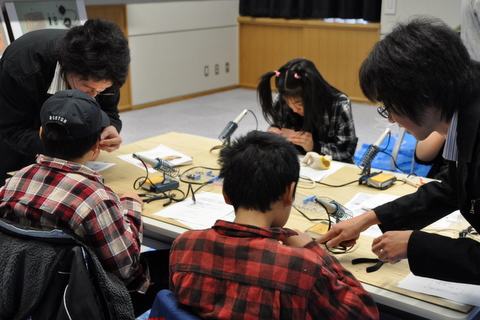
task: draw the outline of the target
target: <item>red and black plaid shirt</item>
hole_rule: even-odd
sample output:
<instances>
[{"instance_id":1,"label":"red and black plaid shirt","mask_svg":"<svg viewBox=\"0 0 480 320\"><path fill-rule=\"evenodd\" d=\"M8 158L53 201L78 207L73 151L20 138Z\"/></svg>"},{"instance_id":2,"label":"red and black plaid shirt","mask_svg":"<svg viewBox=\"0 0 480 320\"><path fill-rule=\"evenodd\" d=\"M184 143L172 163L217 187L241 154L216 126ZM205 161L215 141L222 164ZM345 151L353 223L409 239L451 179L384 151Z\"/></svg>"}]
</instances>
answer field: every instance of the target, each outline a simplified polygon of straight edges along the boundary
<instances>
[{"instance_id":1,"label":"red and black plaid shirt","mask_svg":"<svg viewBox=\"0 0 480 320\"><path fill-rule=\"evenodd\" d=\"M111 271L121 278L127 284L135 278L135 283L141 286L137 289L142 292L148 288L149 282L142 266L139 262L143 228L141 217L141 206L139 202L131 198L120 198L109 188L103 184L103 179L100 175L89 168L78 163L63 160L39 155L36 163L20 170L0 189L0 206L3 218L36 228L47 230L57 228L74 233L76 237L95 251L105 270Z\"/></svg>"},{"instance_id":2,"label":"red and black plaid shirt","mask_svg":"<svg viewBox=\"0 0 480 320\"><path fill-rule=\"evenodd\" d=\"M378 311L374 301L352 274L342 267L338 261L323 250L314 240L305 247L288 247L278 242L297 233L285 228L263 228L218 220L212 229L185 232L173 242L170 259L170 288L181 303L190 306L204 319L379 319Z\"/></svg>"}]
</instances>

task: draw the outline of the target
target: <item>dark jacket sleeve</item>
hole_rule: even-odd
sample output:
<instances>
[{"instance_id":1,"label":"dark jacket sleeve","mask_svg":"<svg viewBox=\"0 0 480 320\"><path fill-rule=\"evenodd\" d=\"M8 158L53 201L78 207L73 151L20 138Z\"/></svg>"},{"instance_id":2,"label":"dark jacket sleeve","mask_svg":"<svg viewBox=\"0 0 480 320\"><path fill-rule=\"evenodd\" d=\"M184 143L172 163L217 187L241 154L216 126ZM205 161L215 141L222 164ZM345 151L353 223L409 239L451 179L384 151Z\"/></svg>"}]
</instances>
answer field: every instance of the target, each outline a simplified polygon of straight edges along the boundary
<instances>
[{"instance_id":1,"label":"dark jacket sleeve","mask_svg":"<svg viewBox=\"0 0 480 320\"><path fill-rule=\"evenodd\" d=\"M410 238L408 246L408 257L410 269L415 275L449 281L480 285L480 242L466 238L453 239L448 237L421 231L414 231Z\"/></svg>"},{"instance_id":2,"label":"dark jacket sleeve","mask_svg":"<svg viewBox=\"0 0 480 320\"><path fill-rule=\"evenodd\" d=\"M385 204L374 209L381 223L379 226L383 232L391 230L414 230L408 242L407 254L410 268L415 275L449 281L480 284L480 243L472 239L451 237L444 236L419 230L449 214L459 209L457 190L448 181L453 181L454 186L457 173L455 162L450 162L449 170L441 175L444 182L431 182L420 187L415 193L400 198L392 202ZM472 215L471 220L477 215Z\"/></svg>"},{"instance_id":3,"label":"dark jacket sleeve","mask_svg":"<svg viewBox=\"0 0 480 320\"><path fill-rule=\"evenodd\" d=\"M44 102L49 96L47 92L54 74L56 63L53 53L58 43L65 34L65 30L51 30L47 33L43 30L28 33L14 42L5 50L0 62L0 138L6 142L11 148L22 154L32 155L44 151L39 137L40 117L40 110Z\"/></svg>"},{"instance_id":4,"label":"dark jacket sleeve","mask_svg":"<svg viewBox=\"0 0 480 320\"><path fill-rule=\"evenodd\" d=\"M375 208L374 210L381 223L379 227L384 232L391 230L406 230L421 229L458 209L458 204L455 194L450 186L447 182L441 182L433 181L418 188L416 192Z\"/></svg>"}]
</instances>

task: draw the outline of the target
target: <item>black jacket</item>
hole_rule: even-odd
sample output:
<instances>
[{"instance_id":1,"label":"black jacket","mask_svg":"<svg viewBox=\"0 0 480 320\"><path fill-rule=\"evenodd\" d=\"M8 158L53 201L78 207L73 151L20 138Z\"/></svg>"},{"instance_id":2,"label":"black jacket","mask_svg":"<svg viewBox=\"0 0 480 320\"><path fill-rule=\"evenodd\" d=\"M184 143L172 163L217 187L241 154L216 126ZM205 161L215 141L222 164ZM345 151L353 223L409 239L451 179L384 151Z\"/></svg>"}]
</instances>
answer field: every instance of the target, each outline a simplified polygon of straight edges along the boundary
<instances>
[{"instance_id":1,"label":"black jacket","mask_svg":"<svg viewBox=\"0 0 480 320\"><path fill-rule=\"evenodd\" d=\"M52 319L122 319L129 320L134 319L133 306L128 292L122 281L112 274L105 273L93 251L79 243L72 237L66 239L53 236L44 240L20 237L0 229L0 273L1 277L0 290L0 320L13 319L25 319L30 315L33 320ZM40 234L50 233L41 230ZM27 231L28 234L37 231Z\"/></svg>"},{"instance_id":2,"label":"black jacket","mask_svg":"<svg viewBox=\"0 0 480 320\"><path fill-rule=\"evenodd\" d=\"M45 29L27 33L10 44L6 49L0 60L0 155L0 186L4 184L3 178L7 172L14 171L34 162L35 155L44 151L39 137L40 119L40 110L43 104L50 96L47 92L53 79L57 62L55 51L67 31L62 29ZM114 96L105 95L96 97L103 111L107 113L113 126L120 132L121 128L121 122L119 117L118 104L120 96L118 91Z\"/></svg>"},{"instance_id":3,"label":"black jacket","mask_svg":"<svg viewBox=\"0 0 480 320\"><path fill-rule=\"evenodd\" d=\"M418 230L423 228L456 210L460 210L463 216L475 230L480 231L480 98L473 103L463 106L458 111L457 139L458 153L458 162L449 161L448 170L441 175L442 182L431 182L420 187L416 192L374 209L381 223L380 227L383 232L390 230L415 230L410 238L408 245L408 260L412 272L416 275L451 281L475 284L480 284L480 242L464 238L460 239L447 237Z\"/></svg>"}]
</instances>

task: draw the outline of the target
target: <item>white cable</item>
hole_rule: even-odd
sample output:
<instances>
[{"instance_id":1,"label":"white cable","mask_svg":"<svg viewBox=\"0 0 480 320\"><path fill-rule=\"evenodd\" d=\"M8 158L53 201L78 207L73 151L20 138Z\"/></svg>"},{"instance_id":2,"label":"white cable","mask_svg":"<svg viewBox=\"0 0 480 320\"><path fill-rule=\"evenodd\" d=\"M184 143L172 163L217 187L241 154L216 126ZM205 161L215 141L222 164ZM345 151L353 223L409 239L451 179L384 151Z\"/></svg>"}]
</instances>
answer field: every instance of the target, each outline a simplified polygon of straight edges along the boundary
<instances>
[{"instance_id":1,"label":"white cable","mask_svg":"<svg viewBox=\"0 0 480 320\"><path fill-rule=\"evenodd\" d=\"M316 184L316 182L311 178L307 176L300 175L299 180L300 183L301 180L305 181L309 181L313 184L309 185L302 185L299 183L297 185L298 187L302 188L311 189L315 188Z\"/></svg>"}]
</instances>

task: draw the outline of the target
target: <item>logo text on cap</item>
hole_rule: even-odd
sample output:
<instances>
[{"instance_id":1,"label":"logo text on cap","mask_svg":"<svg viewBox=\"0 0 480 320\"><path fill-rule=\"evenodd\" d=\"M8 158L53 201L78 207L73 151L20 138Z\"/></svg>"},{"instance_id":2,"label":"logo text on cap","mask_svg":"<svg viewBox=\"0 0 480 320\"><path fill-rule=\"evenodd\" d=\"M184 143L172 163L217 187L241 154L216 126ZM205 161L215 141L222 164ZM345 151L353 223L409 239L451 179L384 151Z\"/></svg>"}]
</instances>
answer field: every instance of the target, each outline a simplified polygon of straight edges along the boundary
<instances>
[{"instance_id":1,"label":"logo text on cap","mask_svg":"<svg viewBox=\"0 0 480 320\"><path fill-rule=\"evenodd\" d=\"M61 116L50 115L49 118L49 120L63 122L61 123L66 123L67 121L68 120Z\"/></svg>"}]
</instances>

